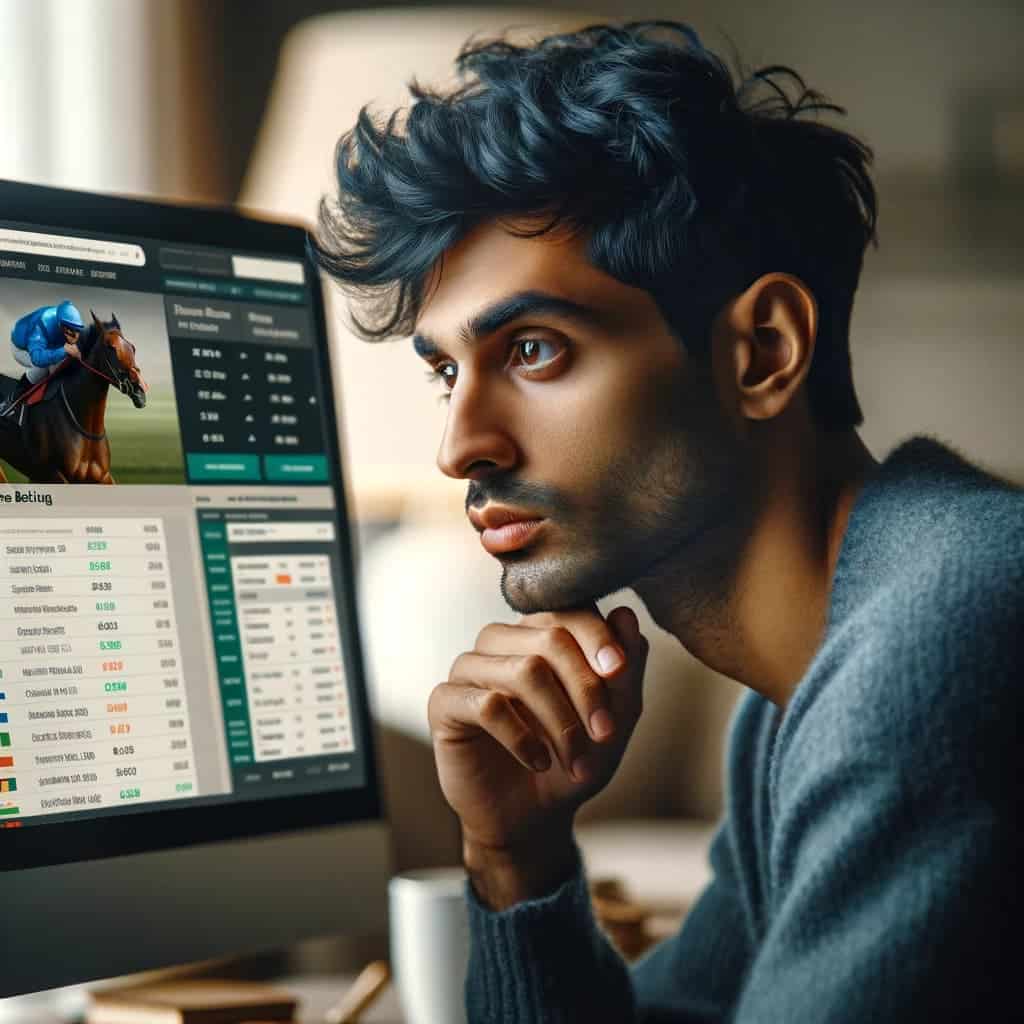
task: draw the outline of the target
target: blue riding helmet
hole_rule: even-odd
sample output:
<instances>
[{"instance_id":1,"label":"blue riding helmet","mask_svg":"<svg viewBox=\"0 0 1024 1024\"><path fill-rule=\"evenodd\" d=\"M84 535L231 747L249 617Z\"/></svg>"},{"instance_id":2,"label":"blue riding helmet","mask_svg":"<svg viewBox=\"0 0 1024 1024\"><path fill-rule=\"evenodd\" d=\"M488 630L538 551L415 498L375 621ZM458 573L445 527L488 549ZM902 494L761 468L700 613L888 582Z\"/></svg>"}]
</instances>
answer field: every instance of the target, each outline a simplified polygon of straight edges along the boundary
<instances>
[{"instance_id":1,"label":"blue riding helmet","mask_svg":"<svg viewBox=\"0 0 1024 1024\"><path fill-rule=\"evenodd\" d=\"M74 304L67 299L59 304L57 311L57 317L58 323L61 328L68 327L80 332L84 329L84 323L80 313Z\"/></svg>"}]
</instances>

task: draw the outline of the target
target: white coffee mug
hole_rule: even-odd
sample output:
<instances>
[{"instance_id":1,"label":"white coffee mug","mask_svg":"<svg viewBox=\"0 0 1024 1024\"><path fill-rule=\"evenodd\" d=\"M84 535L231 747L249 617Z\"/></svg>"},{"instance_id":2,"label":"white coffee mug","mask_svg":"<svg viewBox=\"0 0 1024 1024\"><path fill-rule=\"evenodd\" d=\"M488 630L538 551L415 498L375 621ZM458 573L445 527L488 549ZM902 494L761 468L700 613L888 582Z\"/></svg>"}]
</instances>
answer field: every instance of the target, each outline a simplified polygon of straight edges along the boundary
<instances>
[{"instance_id":1,"label":"white coffee mug","mask_svg":"<svg viewBox=\"0 0 1024 1024\"><path fill-rule=\"evenodd\" d=\"M389 883L391 969L406 1024L466 1024L464 992L469 953L468 913L465 898L466 873L463 867L414 869L393 877Z\"/></svg>"}]
</instances>

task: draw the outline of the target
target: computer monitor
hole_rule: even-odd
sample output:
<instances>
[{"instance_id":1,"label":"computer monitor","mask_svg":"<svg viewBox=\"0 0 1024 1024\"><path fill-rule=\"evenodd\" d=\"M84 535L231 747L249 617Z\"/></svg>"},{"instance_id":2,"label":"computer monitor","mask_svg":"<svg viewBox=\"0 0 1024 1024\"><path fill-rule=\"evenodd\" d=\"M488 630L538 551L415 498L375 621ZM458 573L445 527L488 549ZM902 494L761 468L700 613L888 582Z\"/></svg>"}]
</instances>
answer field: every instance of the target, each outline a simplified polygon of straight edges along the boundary
<instances>
[{"instance_id":1,"label":"computer monitor","mask_svg":"<svg viewBox=\"0 0 1024 1024\"><path fill-rule=\"evenodd\" d=\"M384 933L390 843L379 797L357 619L352 549L318 275L306 256L304 230L221 210L188 208L0 181L0 399L19 392L0 419L0 926L3 937L0 997L163 966L283 946L315 935Z\"/></svg>"}]
</instances>

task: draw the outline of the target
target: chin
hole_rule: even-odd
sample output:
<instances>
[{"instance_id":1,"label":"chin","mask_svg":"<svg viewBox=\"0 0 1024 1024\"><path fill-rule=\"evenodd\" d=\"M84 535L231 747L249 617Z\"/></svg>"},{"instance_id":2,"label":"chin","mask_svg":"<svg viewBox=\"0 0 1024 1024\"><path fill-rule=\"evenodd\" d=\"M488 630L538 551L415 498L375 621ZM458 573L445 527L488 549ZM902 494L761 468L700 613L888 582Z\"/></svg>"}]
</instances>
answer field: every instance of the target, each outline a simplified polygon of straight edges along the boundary
<instances>
[{"instance_id":1,"label":"chin","mask_svg":"<svg viewBox=\"0 0 1024 1024\"><path fill-rule=\"evenodd\" d=\"M580 560L551 559L531 561L522 556L516 561L504 560L500 589L503 598L512 610L523 615L564 610L586 606L631 584L626 572L593 559L585 562Z\"/></svg>"}]
</instances>

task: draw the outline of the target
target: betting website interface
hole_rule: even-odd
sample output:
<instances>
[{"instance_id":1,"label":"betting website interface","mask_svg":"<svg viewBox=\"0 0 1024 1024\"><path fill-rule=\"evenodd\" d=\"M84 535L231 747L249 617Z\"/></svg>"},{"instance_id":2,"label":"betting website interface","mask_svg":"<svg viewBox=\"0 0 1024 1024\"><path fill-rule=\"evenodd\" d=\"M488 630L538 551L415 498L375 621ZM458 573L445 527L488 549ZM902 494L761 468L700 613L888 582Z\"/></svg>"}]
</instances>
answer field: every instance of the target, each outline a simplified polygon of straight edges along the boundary
<instances>
[{"instance_id":1,"label":"betting website interface","mask_svg":"<svg viewBox=\"0 0 1024 1024\"><path fill-rule=\"evenodd\" d=\"M333 482L340 469L328 456L328 383L319 365L309 281L304 263L277 256L135 238L87 237L56 227L0 222L0 829L175 806L312 793L365 786L367 769L349 657L342 640L345 613Z\"/></svg>"}]
</instances>

